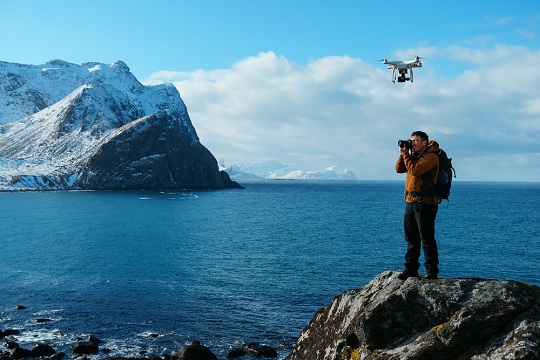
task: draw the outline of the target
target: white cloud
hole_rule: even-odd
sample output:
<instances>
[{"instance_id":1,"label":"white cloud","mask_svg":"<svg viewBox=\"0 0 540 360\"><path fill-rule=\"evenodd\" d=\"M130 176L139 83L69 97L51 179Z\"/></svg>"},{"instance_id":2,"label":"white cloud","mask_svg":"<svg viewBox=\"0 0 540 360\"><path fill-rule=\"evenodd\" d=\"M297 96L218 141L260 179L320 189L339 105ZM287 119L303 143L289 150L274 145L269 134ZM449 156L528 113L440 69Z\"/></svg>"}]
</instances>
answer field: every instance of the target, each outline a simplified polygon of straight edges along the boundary
<instances>
[{"instance_id":1,"label":"white cloud","mask_svg":"<svg viewBox=\"0 0 540 360\"><path fill-rule=\"evenodd\" d=\"M424 46L412 50L429 58L422 69L415 70L415 83L391 84L391 73L382 64L344 56L324 57L303 66L271 52L262 53L238 62L228 69L188 72L161 71L153 74L145 83L172 82L179 89L203 144L219 159L224 159L227 164L275 160L307 170L319 170L332 165L350 168L362 179L402 179L395 174L394 165L397 158L397 139L407 138L413 130L423 130L440 143L454 159L460 180L540 180L537 143L540 138L538 86L540 79L540 53L524 47L498 45L484 50L465 47L451 47L440 49ZM462 61L472 67L452 77L442 77L445 68L436 68L439 60L452 63Z\"/></svg>"}]
</instances>

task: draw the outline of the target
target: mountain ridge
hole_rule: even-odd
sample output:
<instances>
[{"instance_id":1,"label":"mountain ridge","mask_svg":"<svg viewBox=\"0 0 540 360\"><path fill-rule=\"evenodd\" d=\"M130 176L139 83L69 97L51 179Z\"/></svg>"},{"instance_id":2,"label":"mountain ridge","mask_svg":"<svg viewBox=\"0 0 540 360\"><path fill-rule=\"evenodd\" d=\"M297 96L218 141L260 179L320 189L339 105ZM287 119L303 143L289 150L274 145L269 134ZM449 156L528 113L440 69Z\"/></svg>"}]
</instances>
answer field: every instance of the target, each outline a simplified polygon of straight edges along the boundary
<instances>
[{"instance_id":1,"label":"mountain ridge","mask_svg":"<svg viewBox=\"0 0 540 360\"><path fill-rule=\"evenodd\" d=\"M354 181L358 180L355 174L350 170L336 166L331 166L319 171L306 171L298 169L292 166L273 161L253 164L237 164L226 167L222 164L222 168L229 173L231 177L237 180L251 180L262 179L285 180L343 180Z\"/></svg>"},{"instance_id":2,"label":"mountain ridge","mask_svg":"<svg viewBox=\"0 0 540 360\"><path fill-rule=\"evenodd\" d=\"M202 145L192 124L186 107L175 87L171 84L144 86L131 73L126 64L120 61L108 65L92 62L77 66L57 59L40 66L15 64L0 62L0 109L0 148L0 190L87 189L215 188L241 187L231 180L226 172L220 171L213 155ZM139 172L143 162L145 174ZM168 147L161 146L165 141Z\"/></svg>"}]
</instances>

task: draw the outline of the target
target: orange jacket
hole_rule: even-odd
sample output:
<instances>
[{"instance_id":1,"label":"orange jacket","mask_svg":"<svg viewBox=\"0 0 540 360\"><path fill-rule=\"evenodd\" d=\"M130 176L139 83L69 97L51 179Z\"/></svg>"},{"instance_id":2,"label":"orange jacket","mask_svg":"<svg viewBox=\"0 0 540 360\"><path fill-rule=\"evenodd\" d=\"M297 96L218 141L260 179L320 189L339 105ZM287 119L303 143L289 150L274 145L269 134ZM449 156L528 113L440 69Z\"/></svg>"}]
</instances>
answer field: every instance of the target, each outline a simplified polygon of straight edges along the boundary
<instances>
[{"instance_id":1,"label":"orange jacket","mask_svg":"<svg viewBox=\"0 0 540 360\"><path fill-rule=\"evenodd\" d=\"M431 193L429 189L436 184L439 170L439 161L436 153L439 151L439 144L432 140L428 142L426 153L422 154L414 154L400 155L396 163L396 173L406 173L405 186L405 200L408 202L418 202L436 205L438 201L435 195Z\"/></svg>"}]
</instances>

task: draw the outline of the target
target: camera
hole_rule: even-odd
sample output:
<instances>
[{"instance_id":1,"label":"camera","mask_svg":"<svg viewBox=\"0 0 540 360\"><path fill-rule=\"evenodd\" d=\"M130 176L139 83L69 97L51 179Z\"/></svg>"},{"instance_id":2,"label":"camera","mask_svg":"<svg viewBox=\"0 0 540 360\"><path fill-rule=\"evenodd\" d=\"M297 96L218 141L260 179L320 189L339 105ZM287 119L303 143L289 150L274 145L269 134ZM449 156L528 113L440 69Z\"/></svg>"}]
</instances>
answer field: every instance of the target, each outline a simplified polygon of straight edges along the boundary
<instances>
[{"instance_id":1,"label":"camera","mask_svg":"<svg viewBox=\"0 0 540 360\"><path fill-rule=\"evenodd\" d=\"M410 140L398 140L398 146L401 147L412 148L412 141Z\"/></svg>"}]
</instances>

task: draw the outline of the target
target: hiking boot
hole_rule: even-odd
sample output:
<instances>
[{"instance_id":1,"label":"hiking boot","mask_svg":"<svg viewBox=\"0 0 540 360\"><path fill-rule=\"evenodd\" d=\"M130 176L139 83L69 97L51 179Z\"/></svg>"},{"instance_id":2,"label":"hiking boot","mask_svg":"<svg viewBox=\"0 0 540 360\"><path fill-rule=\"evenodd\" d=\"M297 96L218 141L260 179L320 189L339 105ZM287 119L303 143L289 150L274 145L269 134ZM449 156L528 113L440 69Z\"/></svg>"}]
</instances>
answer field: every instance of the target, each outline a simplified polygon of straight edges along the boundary
<instances>
[{"instance_id":1,"label":"hiking boot","mask_svg":"<svg viewBox=\"0 0 540 360\"><path fill-rule=\"evenodd\" d=\"M406 269L400 273L397 277L400 280L405 280L409 278L410 277L419 277L418 271L414 271L409 269Z\"/></svg>"},{"instance_id":2,"label":"hiking boot","mask_svg":"<svg viewBox=\"0 0 540 360\"><path fill-rule=\"evenodd\" d=\"M427 279L432 280L438 279L438 278L437 274L428 274L426 277Z\"/></svg>"}]
</instances>

